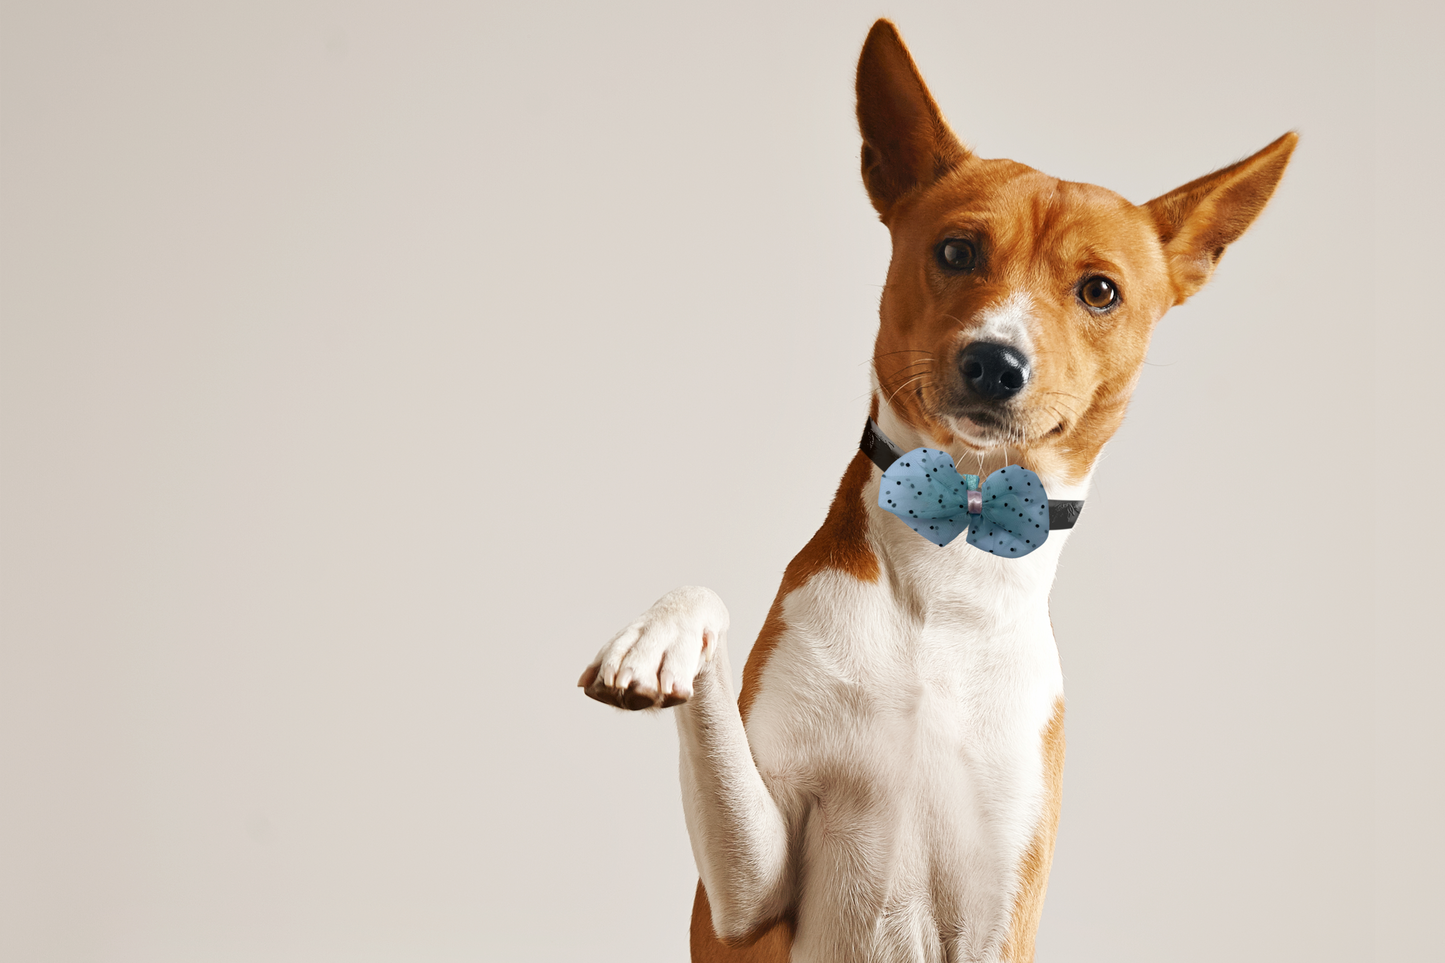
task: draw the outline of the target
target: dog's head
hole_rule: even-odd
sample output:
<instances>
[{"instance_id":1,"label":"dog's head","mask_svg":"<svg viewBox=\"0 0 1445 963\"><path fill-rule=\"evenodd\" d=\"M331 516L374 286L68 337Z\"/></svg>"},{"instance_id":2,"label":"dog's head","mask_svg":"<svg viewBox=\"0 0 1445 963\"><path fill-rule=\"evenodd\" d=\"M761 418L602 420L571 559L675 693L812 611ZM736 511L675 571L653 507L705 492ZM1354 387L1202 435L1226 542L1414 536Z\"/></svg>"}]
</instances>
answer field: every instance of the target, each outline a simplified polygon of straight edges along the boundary
<instances>
[{"instance_id":1,"label":"dog's head","mask_svg":"<svg viewBox=\"0 0 1445 963\"><path fill-rule=\"evenodd\" d=\"M871 199L892 237L893 253L881 305L881 325L874 360L881 399L906 423L942 444L983 454L1003 447L1072 480L1083 477L1120 424L1143 362L1153 326L1170 307L1187 299L1208 280L1226 247L1241 235L1270 199L1297 139L1289 132L1255 155L1139 206L1101 187L1058 180L1014 161L979 158L968 151L949 129L892 23L879 20L864 45L857 72L858 115L862 137L862 175Z\"/></svg>"}]
</instances>

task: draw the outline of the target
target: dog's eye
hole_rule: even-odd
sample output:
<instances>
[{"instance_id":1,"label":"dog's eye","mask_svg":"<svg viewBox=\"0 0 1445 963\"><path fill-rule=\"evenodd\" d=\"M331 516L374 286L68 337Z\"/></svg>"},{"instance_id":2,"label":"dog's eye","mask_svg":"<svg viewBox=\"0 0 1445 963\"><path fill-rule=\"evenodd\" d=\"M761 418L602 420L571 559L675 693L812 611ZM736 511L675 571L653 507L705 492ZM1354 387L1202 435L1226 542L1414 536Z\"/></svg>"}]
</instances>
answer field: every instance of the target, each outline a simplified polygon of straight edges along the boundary
<instances>
[{"instance_id":1,"label":"dog's eye","mask_svg":"<svg viewBox=\"0 0 1445 963\"><path fill-rule=\"evenodd\" d=\"M1103 310L1113 306L1119 301L1119 293L1115 284L1103 276L1093 276L1086 279L1080 286L1078 297L1088 307L1095 310Z\"/></svg>"},{"instance_id":2,"label":"dog's eye","mask_svg":"<svg viewBox=\"0 0 1445 963\"><path fill-rule=\"evenodd\" d=\"M940 244L937 251L937 257L940 265L949 270L956 271L969 271L975 266L977 251L975 244L967 239L957 238L948 238Z\"/></svg>"}]
</instances>

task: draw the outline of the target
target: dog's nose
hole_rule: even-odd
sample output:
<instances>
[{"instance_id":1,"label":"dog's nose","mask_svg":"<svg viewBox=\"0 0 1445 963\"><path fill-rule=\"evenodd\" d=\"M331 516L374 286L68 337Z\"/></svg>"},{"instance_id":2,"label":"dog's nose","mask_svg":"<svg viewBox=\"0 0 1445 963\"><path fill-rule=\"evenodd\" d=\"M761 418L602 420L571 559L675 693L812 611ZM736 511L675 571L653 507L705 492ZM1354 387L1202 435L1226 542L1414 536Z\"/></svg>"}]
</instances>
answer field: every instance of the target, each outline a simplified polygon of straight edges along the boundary
<instances>
[{"instance_id":1,"label":"dog's nose","mask_svg":"<svg viewBox=\"0 0 1445 963\"><path fill-rule=\"evenodd\" d=\"M1009 346L990 342L973 342L959 355L958 363L965 382L982 398L989 401L1004 401L1019 393L1027 383L1030 373L1028 361L1023 354Z\"/></svg>"}]
</instances>

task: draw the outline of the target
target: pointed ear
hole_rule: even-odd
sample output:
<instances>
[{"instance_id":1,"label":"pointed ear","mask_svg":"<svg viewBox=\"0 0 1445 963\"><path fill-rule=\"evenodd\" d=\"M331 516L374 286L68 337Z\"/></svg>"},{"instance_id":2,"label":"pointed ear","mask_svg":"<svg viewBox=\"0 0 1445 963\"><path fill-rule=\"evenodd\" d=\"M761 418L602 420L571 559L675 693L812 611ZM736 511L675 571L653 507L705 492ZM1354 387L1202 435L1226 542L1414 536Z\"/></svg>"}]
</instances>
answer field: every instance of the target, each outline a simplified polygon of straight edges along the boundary
<instances>
[{"instance_id":1,"label":"pointed ear","mask_svg":"<svg viewBox=\"0 0 1445 963\"><path fill-rule=\"evenodd\" d=\"M966 160L969 154L952 133L925 85L894 24L882 18L873 25L861 52L856 80L858 118L863 141L861 154L863 179L873 205L885 223L894 202L915 188L931 183Z\"/></svg>"},{"instance_id":2,"label":"pointed ear","mask_svg":"<svg viewBox=\"0 0 1445 963\"><path fill-rule=\"evenodd\" d=\"M1176 294L1175 304L1183 303L1209 280L1226 247L1241 236L1266 205L1282 175L1299 137L1290 131L1251 157L1190 182L1145 204L1155 223L1166 255Z\"/></svg>"}]
</instances>

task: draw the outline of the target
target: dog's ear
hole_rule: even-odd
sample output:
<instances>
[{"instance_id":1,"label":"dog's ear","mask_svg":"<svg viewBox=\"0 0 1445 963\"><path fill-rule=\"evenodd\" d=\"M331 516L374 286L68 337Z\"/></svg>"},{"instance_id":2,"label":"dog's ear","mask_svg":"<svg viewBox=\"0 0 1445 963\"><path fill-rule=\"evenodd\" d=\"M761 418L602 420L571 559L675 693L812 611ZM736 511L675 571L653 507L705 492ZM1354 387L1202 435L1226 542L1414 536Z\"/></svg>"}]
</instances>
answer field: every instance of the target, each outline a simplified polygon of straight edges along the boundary
<instances>
[{"instance_id":1,"label":"dog's ear","mask_svg":"<svg viewBox=\"0 0 1445 963\"><path fill-rule=\"evenodd\" d=\"M861 151L863 179L873 205L885 223L894 202L915 188L931 183L964 161L969 155L947 125L893 23L882 18L873 25L863 47L856 75L857 113L863 142Z\"/></svg>"},{"instance_id":2,"label":"dog's ear","mask_svg":"<svg viewBox=\"0 0 1445 963\"><path fill-rule=\"evenodd\" d=\"M1183 303L1209 280L1226 247L1242 235L1266 205L1282 175L1299 137L1291 131L1250 157L1184 185L1145 204L1154 221L1167 258L1176 296L1175 304Z\"/></svg>"}]
</instances>

